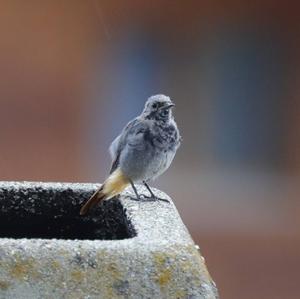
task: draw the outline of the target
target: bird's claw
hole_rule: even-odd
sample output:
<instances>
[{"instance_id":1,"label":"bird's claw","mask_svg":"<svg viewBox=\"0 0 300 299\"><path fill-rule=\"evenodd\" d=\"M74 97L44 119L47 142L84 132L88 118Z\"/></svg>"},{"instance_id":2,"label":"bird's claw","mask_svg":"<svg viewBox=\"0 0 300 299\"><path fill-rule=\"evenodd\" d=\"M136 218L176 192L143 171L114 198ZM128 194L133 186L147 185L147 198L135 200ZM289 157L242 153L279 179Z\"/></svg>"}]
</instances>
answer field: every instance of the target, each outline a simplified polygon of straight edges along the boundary
<instances>
[{"instance_id":1,"label":"bird's claw","mask_svg":"<svg viewBox=\"0 0 300 299\"><path fill-rule=\"evenodd\" d=\"M162 198L160 198L156 196L155 197L151 196L141 195L139 198L135 197L129 196L129 199L136 201L143 202L150 202L161 201L165 202L170 203L169 200Z\"/></svg>"}]
</instances>

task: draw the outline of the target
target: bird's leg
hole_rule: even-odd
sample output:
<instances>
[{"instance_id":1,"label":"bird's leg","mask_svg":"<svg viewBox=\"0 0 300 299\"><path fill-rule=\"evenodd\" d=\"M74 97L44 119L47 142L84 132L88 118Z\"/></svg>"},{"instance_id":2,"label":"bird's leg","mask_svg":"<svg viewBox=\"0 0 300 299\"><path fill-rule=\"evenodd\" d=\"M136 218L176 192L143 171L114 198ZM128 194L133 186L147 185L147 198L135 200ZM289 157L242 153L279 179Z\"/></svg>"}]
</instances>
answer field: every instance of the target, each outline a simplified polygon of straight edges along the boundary
<instances>
[{"instance_id":1,"label":"bird's leg","mask_svg":"<svg viewBox=\"0 0 300 299\"><path fill-rule=\"evenodd\" d=\"M156 198L156 197L148 184L144 181L143 182L143 183L151 195L152 198Z\"/></svg>"},{"instance_id":2,"label":"bird's leg","mask_svg":"<svg viewBox=\"0 0 300 299\"><path fill-rule=\"evenodd\" d=\"M130 199L136 201L152 201L153 199L153 201L157 199L154 199L150 198L150 200L149 199L145 200L146 196L144 196L144 194L142 199L141 197L138 193L136 188L133 182L133 181L130 180L130 183L133 190L136 196L137 197L131 197L130 195Z\"/></svg>"},{"instance_id":3,"label":"bird's leg","mask_svg":"<svg viewBox=\"0 0 300 299\"><path fill-rule=\"evenodd\" d=\"M151 197L148 197L144 195L142 195L143 197L142 199L141 197L138 193L136 188L132 180L130 180L130 183L133 190L136 196L137 197L130 197L131 200L138 201L155 201L157 200L153 193L152 192L153 196L151 194Z\"/></svg>"},{"instance_id":4,"label":"bird's leg","mask_svg":"<svg viewBox=\"0 0 300 299\"><path fill-rule=\"evenodd\" d=\"M129 198L133 200L140 201L141 200L140 195L139 195L135 186L132 180L130 180L130 183L133 190L136 196L136 198L132 197Z\"/></svg>"},{"instance_id":5,"label":"bird's leg","mask_svg":"<svg viewBox=\"0 0 300 299\"><path fill-rule=\"evenodd\" d=\"M169 202L167 199L157 197L153 192L148 184L144 181L143 182L143 183L151 195L150 197L144 196L146 198L151 198L155 200L159 200L162 201L170 203Z\"/></svg>"},{"instance_id":6,"label":"bird's leg","mask_svg":"<svg viewBox=\"0 0 300 299\"><path fill-rule=\"evenodd\" d=\"M158 200L170 203L169 202L167 199L159 198L156 196L155 196L153 192L150 188L148 184L144 181L143 182L143 183L146 187L149 192L150 192L151 196L145 196L144 194L142 199L140 195L139 195L137 190L133 182L133 181L130 180L130 183L132 188L134 192L136 197L130 197L131 200L138 201L148 201L146 202L152 201L156 201Z\"/></svg>"},{"instance_id":7,"label":"bird's leg","mask_svg":"<svg viewBox=\"0 0 300 299\"><path fill-rule=\"evenodd\" d=\"M132 196L128 197L132 200L137 201L155 201L158 199L151 197L147 197L143 195L143 198L141 198L141 197L138 193L136 188L133 182L130 179L130 183L133 190L136 196L137 197L130 197Z\"/></svg>"}]
</instances>

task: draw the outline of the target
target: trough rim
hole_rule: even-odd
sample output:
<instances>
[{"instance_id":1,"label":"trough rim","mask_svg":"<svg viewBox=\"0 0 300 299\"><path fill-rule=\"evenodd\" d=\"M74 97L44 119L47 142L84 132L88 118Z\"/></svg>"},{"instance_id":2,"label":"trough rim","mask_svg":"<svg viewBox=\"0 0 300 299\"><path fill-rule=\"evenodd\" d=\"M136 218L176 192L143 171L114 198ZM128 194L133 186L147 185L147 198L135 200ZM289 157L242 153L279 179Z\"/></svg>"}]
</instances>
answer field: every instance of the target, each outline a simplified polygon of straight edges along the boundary
<instances>
[{"instance_id":1,"label":"trough rim","mask_svg":"<svg viewBox=\"0 0 300 299\"><path fill-rule=\"evenodd\" d=\"M0 238L0 242L20 242L25 241L34 245L38 245L38 243L48 243L54 240L58 245L65 246L73 246L71 245L84 246L100 247L103 249L106 247L112 249L118 242L118 249L124 246L127 250L130 249L129 245L139 245L143 244L148 246L142 246L148 251L150 247L157 249L159 247L188 246L194 246L197 250L199 248L192 239L187 229L183 223L177 210L171 198L165 193L155 188L151 188L156 196L167 199L169 203L161 201L149 202L137 202L128 198L135 195L129 186L125 191L121 193L119 200L126 211L126 215L130 220L136 232L135 236L124 239L112 240L99 240L59 239L55 238L51 239L35 238ZM33 189L37 188L48 189L53 189L59 191L67 189L71 189L76 192L88 193L95 190L101 186L101 184L90 183L56 182L15 181L0 181L0 190L3 188L17 188ZM146 188L141 185L136 185L138 192L147 194ZM87 199L84 197L82 203Z\"/></svg>"}]
</instances>

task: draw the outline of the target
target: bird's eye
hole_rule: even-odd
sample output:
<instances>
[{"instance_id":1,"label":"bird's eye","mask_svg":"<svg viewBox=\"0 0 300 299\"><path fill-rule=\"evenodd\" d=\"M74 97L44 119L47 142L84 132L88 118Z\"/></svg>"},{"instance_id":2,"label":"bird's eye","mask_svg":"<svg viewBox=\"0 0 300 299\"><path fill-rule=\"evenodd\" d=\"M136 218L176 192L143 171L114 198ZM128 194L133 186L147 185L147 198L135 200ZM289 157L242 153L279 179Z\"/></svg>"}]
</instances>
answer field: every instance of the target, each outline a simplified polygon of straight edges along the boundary
<instances>
[{"instance_id":1,"label":"bird's eye","mask_svg":"<svg viewBox=\"0 0 300 299\"><path fill-rule=\"evenodd\" d=\"M155 102L152 106L153 109L156 109L158 106L157 102L156 104Z\"/></svg>"},{"instance_id":2,"label":"bird's eye","mask_svg":"<svg viewBox=\"0 0 300 299\"><path fill-rule=\"evenodd\" d=\"M169 110L168 109L164 109L162 112L163 117L164 116L168 116L169 112Z\"/></svg>"}]
</instances>

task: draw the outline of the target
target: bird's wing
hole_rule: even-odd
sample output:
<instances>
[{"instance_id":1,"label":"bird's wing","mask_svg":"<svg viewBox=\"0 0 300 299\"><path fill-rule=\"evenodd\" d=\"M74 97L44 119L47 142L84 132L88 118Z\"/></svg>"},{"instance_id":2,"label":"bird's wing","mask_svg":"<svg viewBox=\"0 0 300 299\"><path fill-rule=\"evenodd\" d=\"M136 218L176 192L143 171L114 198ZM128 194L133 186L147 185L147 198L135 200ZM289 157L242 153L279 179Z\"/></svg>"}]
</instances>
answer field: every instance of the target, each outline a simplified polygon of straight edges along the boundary
<instances>
[{"instance_id":1,"label":"bird's wing","mask_svg":"<svg viewBox=\"0 0 300 299\"><path fill-rule=\"evenodd\" d=\"M115 139L111 144L109 148L109 151L111 156L112 162L111 167L110 174L118 167L120 152L119 148L120 140L122 135L120 135L115 138Z\"/></svg>"},{"instance_id":2,"label":"bird's wing","mask_svg":"<svg viewBox=\"0 0 300 299\"><path fill-rule=\"evenodd\" d=\"M124 142L124 144L123 148L127 147L127 149L131 148L135 148L137 150L141 151L145 150L145 147L147 143L153 143L153 140L151 139L151 135L149 122L144 120L140 120L133 125L128 132L126 138L126 142Z\"/></svg>"},{"instance_id":3,"label":"bird's wing","mask_svg":"<svg viewBox=\"0 0 300 299\"><path fill-rule=\"evenodd\" d=\"M122 134L119 135L114 139L109 148L109 152L111 157L111 159L113 162L116 158L118 152L119 146L120 141Z\"/></svg>"},{"instance_id":4,"label":"bird's wing","mask_svg":"<svg viewBox=\"0 0 300 299\"><path fill-rule=\"evenodd\" d=\"M119 158L123 148L127 141L126 142L128 134L128 133L132 131L132 127L133 128L140 122L139 118L135 118L126 125L119 136L117 136L111 144L109 148L110 156L111 154L112 163L110 173L114 172L117 168L119 164Z\"/></svg>"}]
</instances>

